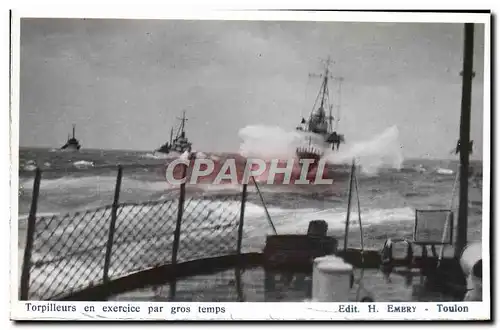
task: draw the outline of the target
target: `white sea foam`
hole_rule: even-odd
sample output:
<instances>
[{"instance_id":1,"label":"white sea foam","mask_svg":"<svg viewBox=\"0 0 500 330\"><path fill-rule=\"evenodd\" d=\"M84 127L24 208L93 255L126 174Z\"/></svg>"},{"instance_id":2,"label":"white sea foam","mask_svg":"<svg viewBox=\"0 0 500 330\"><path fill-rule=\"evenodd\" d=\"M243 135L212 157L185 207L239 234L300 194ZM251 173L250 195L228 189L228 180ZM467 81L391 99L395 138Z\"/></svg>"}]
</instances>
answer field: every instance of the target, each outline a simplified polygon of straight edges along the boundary
<instances>
[{"instance_id":1,"label":"white sea foam","mask_svg":"<svg viewBox=\"0 0 500 330\"><path fill-rule=\"evenodd\" d=\"M140 155L141 158L152 159L171 159L176 157L177 156L170 153L168 154L157 152L153 153L148 153Z\"/></svg>"},{"instance_id":2,"label":"white sea foam","mask_svg":"<svg viewBox=\"0 0 500 330\"><path fill-rule=\"evenodd\" d=\"M73 165L75 168L82 169L93 167L94 167L94 162L92 161L81 160L73 162Z\"/></svg>"},{"instance_id":3,"label":"white sea foam","mask_svg":"<svg viewBox=\"0 0 500 330\"><path fill-rule=\"evenodd\" d=\"M376 174L380 168L390 168L401 169L404 159L399 141L399 132L397 126L392 126L367 141L349 142L341 146L339 151L326 148L322 150L324 159L331 164L348 164L354 159L356 159L357 164L361 166L362 171L367 174ZM238 132L242 141L240 148L240 154L246 157L260 157L266 159L278 158L279 159L288 159L295 156L296 148L303 145L305 137L310 137L317 140L318 136L314 134L310 134L293 130L285 130L281 128L262 125L254 125L245 127ZM315 145L321 145L316 140Z\"/></svg>"},{"instance_id":4,"label":"white sea foam","mask_svg":"<svg viewBox=\"0 0 500 330\"><path fill-rule=\"evenodd\" d=\"M438 174L445 175L451 175L455 172L453 170L444 168L438 168L436 170L435 168L435 172Z\"/></svg>"},{"instance_id":5,"label":"white sea foam","mask_svg":"<svg viewBox=\"0 0 500 330\"><path fill-rule=\"evenodd\" d=\"M397 126L392 126L376 136L368 140L352 143L348 143L342 147L340 151L329 151L325 154L325 158L330 162L336 164L341 164L350 163L352 159L356 159L356 163L361 166L362 171L366 174L376 174L380 168L388 168L401 169L403 164L404 159L399 141L399 131Z\"/></svg>"},{"instance_id":6,"label":"white sea foam","mask_svg":"<svg viewBox=\"0 0 500 330\"><path fill-rule=\"evenodd\" d=\"M100 191L113 191L116 184L116 176L97 175L99 176L73 177L65 177L53 179L42 179L40 185L41 191L59 190L64 189L69 191L70 189L74 190L97 189ZM131 178L124 176L122 180L122 186L126 189L138 189L156 191L167 190L168 186L166 182L161 180L157 181L144 181ZM20 179L20 186L25 190L31 190L33 187L33 183L34 179L31 178L27 179Z\"/></svg>"},{"instance_id":7,"label":"white sea foam","mask_svg":"<svg viewBox=\"0 0 500 330\"><path fill-rule=\"evenodd\" d=\"M318 209L305 209L289 210L277 208L269 208L268 210L271 216L274 220L279 233L298 234L304 234L307 230L308 225L310 221L320 219L324 220L328 223L329 229L335 230L344 229L346 218L346 207L322 210ZM361 211L361 217L363 226L367 226L379 224L386 222L403 221L413 221L415 211L408 207L403 208L385 209L369 209ZM264 208L255 204L249 216L261 220L266 218ZM351 211L350 219L351 226L355 227L359 226L358 219L358 211ZM247 222L248 226L248 230L252 230L252 222ZM245 214L250 211L245 210Z\"/></svg>"},{"instance_id":8,"label":"white sea foam","mask_svg":"<svg viewBox=\"0 0 500 330\"><path fill-rule=\"evenodd\" d=\"M37 167L38 166L31 164L27 164L29 165L25 165L23 169L27 171L35 171Z\"/></svg>"}]
</instances>

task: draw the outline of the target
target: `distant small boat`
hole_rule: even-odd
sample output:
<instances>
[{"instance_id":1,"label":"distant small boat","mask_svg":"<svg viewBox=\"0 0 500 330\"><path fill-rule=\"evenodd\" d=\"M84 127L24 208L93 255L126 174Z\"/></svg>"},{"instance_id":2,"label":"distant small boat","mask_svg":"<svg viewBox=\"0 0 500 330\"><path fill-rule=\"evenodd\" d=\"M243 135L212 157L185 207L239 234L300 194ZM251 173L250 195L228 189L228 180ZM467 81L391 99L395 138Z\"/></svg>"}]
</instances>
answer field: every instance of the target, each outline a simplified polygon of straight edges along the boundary
<instances>
[{"instance_id":1,"label":"distant small boat","mask_svg":"<svg viewBox=\"0 0 500 330\"><path fill-rule=\"evenodd\" d=\"M72 137L68 136L67 142L60 148L61 150L72 151L76 151L80 150L81 146L79 142L75 137L75 124L73 124L72 135Z\"/></svg>"}]
</instances>

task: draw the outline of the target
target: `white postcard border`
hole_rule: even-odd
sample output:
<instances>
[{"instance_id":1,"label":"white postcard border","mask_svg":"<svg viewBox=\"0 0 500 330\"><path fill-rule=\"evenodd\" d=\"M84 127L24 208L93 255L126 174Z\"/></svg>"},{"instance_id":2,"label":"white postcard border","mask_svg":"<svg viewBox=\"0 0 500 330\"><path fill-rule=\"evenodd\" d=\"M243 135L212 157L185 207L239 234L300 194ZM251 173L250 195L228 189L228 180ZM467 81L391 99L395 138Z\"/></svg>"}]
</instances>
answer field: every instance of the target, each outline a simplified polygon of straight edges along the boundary
<instances>
[{"instance_id":1,"label":"white postcard border","mask_svg":"<svg viewBox=\"0 0 500 330\"><path fill-rule=\"evenodd\" d=\"M17 319L30 319L37 318L22 309L24 302L18 301L19 274L17 265L18 261L18 223L12 219L17 219L18 209L18 160L17 151L19 147L19 109L20 21L20 17L67 17L157 19L194 19L217 20L285 20L304 21L383 22L439 22L458 23L469 22L485 24L484 74L483 151L483 216L482 226L483 254L485 259L490 260L490 243L489 239L490 221L490 163L491 159L490 104L491 73L490 58L490 14L442 13L349 12L263 11L203 11L169 10L168 14L143 6L105 6L99 7L73 6L65 8L61 6L48 7L39 5L14 10L12 17L12 87L11 96L11 152L10 161L11 189L10 193L11 239L11 317ZM485 262L483 276L483 303L468 303L475 315L482 315L476 319L490 318L490 264ZM289 311L288 317L295 318L298 312L302 314L307 310L309 303L296 303L294 309L287 303L278 303L274 310ZM261 309L268 314L270 304L266 302ZM244 303L253 305L252 309L261 310L256 303ZM420 304L435 306L435 303L408 303L413 305ZM444 319L456 319L456 315L441 318ZM400 315L397 319L411 319ZM388 303L376 303L382 305ZM246 312L242 314L245 318Z\"/></svg>"}]
</instances>

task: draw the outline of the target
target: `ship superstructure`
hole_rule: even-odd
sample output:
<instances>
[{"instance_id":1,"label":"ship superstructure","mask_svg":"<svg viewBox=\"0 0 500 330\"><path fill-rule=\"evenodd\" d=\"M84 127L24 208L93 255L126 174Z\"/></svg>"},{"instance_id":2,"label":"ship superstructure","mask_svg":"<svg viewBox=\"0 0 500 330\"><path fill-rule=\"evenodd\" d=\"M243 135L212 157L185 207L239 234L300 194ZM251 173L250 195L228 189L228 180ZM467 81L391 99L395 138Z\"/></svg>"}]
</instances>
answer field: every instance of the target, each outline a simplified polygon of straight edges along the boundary
<instances>
[{"instance_id":1,"label":"ship superstructure","mask_svg":"<svg viewBox=\"0 0 500 330\"><path fill-rule=\"evenodd\" d=\"M80 150L81 146L79 142L75 137L75 124L73 124L72 132L72 136L70 138L69 134L68 137L67 141L61 148L61 150L73 151L77 151Z\"/></svg>"},{"instance_id":2,"label":"ship superstructure","mask_svg":"<svg viewBox=\"0 0 500 330\"><path fill-rule=\"evenodd\" d=\"M183 114L181 118L177 118L181 121L174 138L173 131L174 133L174 129L172 126L170 133L170 140L164 144L159 148L155 151L167 154L173 152L183 153L191 150L192 143L188 139L186 135L185 127L188 120L186 117L186 111L183 111Z\"/></svg>"},{"instance_id":3,"label":"ship superstructure","mask_svg":"<svg viewBox=\"0 0 500 330\"><path fill-rule=\"evenodd\" d=\"M302 118L301 123L296 127L297 131L304 132L304 141L303 145L299 146L296 151L299 158L306 158L319 159L323 154L325 149L339 150L340 145L344 140L344 135L337 133L339 118L339 113L335 119L332 114L333 108L332 99L330 98L329 81L335 79L339 81L339 99L341 84L344 79L340 77L336 78L331 75L330 68L331 60L327 58L324 73L318 75L311 74L310 77L320 77L322 81L321 85L311 112L308 119ZM338 109L340 111L340 105Z\"/></svg>"}]
</instances>

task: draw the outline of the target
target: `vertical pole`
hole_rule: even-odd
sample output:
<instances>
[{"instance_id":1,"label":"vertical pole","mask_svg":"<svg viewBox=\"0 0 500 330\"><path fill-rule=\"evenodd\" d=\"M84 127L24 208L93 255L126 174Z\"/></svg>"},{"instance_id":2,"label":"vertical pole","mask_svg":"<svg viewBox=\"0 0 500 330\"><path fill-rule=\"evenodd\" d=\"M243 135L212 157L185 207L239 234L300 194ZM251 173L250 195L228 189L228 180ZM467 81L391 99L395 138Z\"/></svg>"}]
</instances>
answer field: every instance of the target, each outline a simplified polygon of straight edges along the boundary
<instances>
[{"instance_id":1,"label":"vertical pole","mask_svg":"<svg viewBox=\"0 0 500 330\"><path fill-rule=\"evenodd\" d=\"M177 218L176 225L174 233L174 238L171 263L174 265L177 263L177 257L180 240L181 226L183 214L185 199L185 188L186 182L183 182L180 186L180 194L179 198ZM187 165L182 164L183 167L182 172L182 178L186 178L187 169Z\"/></svg>"},{"instance_id":2,"label":"vertical pole","mask_svg":"<svg viewBox=\"0 0 500 330\"><path fill-rule=\"evenodd\" d=\"M273 230L275 236L276 234L277 236L277 232L275 227L273 223L269 213L265 202L259 188L258 184L253 176L251 176L252 179L256 188L257 192L262 203L262 205L266 214L267 219L269 223Z\"/></svg>"},{"instance_id":3,"label":"vertical pole","mask_svg":"<svg viewBox=\"0 0 500 330\"><path fill-rule=\"evenodd\" d=\"M246 202L247 194L247 184L243 184L242 196L241 197L241 202L240 217L238 230L237 251L238 255L240 255L241 254L242 240L244 224L244 214Z\"/></svg>"},{"instance_id":4,"label":"vertical pole","mask_svg":"<svg viewBox=\"0 0 500 330\"><path fill-rule=\"evenodd\" d=\"M235 268L235 283L237 294L237 298L239 302L241 302L245 301L245 297L243 289L242 281L241 276L242 278L242 270L240 266L238 264Z\"/></svg>"},{"instance_id":5,"label":"vertical pole","mask_svg":"<svg viewBox=\"0 0 500 330\"><path fill-rule=\"evenodd\" d=\"M346 220L345 228L344 241L344 254L347 250L348 240L348 236L350 217L351 204L352 196L352 192L353 180L355 173L355 161L353 158L351 169L349 184L348 197L348 202Z\"/></svg>"},{"instance_id":6,"label":"vertical pole","mask_svg":"<svg viewBox=\"0 0 500 330\"><path fill-rule=\"evenodd\" d=\"M241 266L240 261L242 242L243 233L244 225L244 214L247 196L247 184L243 184L241 199L240 217L238 230L237 247L237 253L239 258L237 266L235 268L235 281L238 298L238 301L243 302L245 298L244 297L241 278Z\"/></svg>"},{"instance_id":7,"label":"vertical pole","mask_svg":"<svg viewBox=\"0 0 500 330\"><path fill-rule=\"evenodd\" d=\"M20 290L20 300L28 300L29 296L30 269L31 267L31 259L33 247L36 222L36 217L38 200L40 187L41 177L42 171L37 167L35 174L32 198L30 211L28 219L27 228L27 232L26 243L23 257L23 261L21 277Z\"/></svg>"},{"instance_id":8,"label":"vertical pole","mask_svg":"<svg viewBox=\"0 0 500 330\"><path fill-rule=\"evenodd\" d=\"M474 23L466 23L464 29L464 52L462 78L462 94L461 107L460 130L460 181L459 204L457 227L457 240L455 246L455 256L459 257L467 243L468 193L468 183L469 177L468 173L469 167L470 139L471 96L472 87L473 69Z\"/></svg>"},{"instance_id":9,"label":"vertical pole","mask_svg":"<svg viewBox=\"0 0 500 330\"><path fill-rule=\"evenodd\" d=\"M185 190L186 182L184 181L180 186L180 193L179 197L177 218L176 225L174 233L174 240L172 250L171 263L174 267L173 268L174 272L172 281L170 281L170 300L173 301L176 295L176 281L175 266L177 263L177 258L180 240L181 226L183 214L185 199ZM182 178L186 178L188 165L182 163Z\"/></svg>"},{"instance_id":10,"label":"vertical pole","mask_svg":"<svg viewBox=\"0 0 500 330\"><path fill-rule=\"evenodd\" d=\"M111 219L108 233L108 237L106 249L105 260L103 274L103 282L106 283L109 281L109 276L108 276L111 259L112 248L113 244L116 223L117 217L117 212L119 204L119 198L121 187L123 169L121 165L119 165L118 168L117 176L113 201L111 215Z\"/></svg>"}]
</instances>

